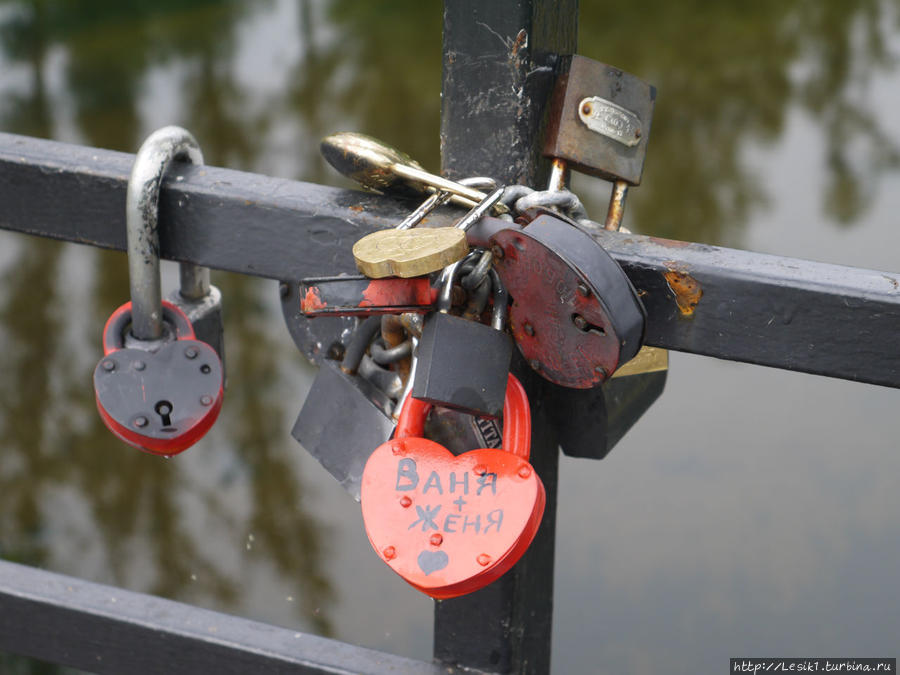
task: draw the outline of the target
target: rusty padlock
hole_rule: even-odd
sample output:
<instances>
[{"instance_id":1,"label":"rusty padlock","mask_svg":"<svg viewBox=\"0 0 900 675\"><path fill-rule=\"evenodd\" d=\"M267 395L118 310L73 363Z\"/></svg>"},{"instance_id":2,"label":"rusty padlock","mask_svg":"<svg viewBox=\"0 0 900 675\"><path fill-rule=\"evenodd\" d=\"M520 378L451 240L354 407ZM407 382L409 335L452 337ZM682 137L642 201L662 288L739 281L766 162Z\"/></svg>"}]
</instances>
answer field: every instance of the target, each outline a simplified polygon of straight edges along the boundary
<instances>
[{"instance_id":1,"label":"rusty padlock","mask_svg":"<svg viewBox=\"0 0 900 675\"><path fill-rule=\"evenodd\" d=\"M425 419L430 405L411 397L404 404L394 438L378 447L369 458L364 471L361 490L362 512L369 541L379 556L410 585L433 598L451 598L476 591L500 577L518 561L533 540L542 519L546 497L543 485L529 462L531 423L529 403L523 387L513 375L509 375L504 412L503 449L475 449L457 456L438 443L423 438Z\"/></svg>"},{"instance_id":2,"label":"rusty padlock","mask_svg":"<svg viewBox=\"0 0 900 675\"><path fill-rule=\"evenodd\" d=\"M646 314L634 288L622 269L587 233L549 214L544 214L520 229L511 228L500 230L491 237L497 271L514 299L510 312L510 322L517 346L531 367L553 383L568 387L582 389L598 386L607 380L618 367L633 357L639 350L643 336Z\"/></svg>"}]
</instances>

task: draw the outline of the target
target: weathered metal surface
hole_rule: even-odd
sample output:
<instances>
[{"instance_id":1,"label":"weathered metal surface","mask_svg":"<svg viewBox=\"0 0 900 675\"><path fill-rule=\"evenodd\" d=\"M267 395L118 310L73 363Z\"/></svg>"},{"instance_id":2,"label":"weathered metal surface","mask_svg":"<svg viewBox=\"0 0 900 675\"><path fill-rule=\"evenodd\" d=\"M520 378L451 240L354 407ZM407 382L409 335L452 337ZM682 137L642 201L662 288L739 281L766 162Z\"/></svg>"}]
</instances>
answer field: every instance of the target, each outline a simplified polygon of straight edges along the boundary
<instances>
[{"instance_id":1,"label":"weathered metal surface","mask_svg":"<svg viewBox=\"0 0 900 675\"><path fill-rule=\"evenodd\" d=\"M593 232L594 236L624 269L641 294L649 316L645 343L669 349L895 387L900 386L900 358L891 341L900 328L900 273L881 272L697 244L612 232ZM350 247L363 234L398 223L410 210L407 204L386 197L210 167L185 167L163 183L160 199L160 248L162 257L277 280L355 272ZM125 189L134 155L0 133L0 228L125 251ZM296 339L310 337L305 353L326 351L351 319L334 319L335 330L325 328L330 319L320 318L313 327L287 323ZM673 270L691 276L702 291L689 320L685 318L664 276ZM499 221L487 218L468 231L471 242L488 241L486 231ZM452 225L459 211L434 212L428 225ZM292 317L302 316L295 298L285 310Z\"/></svg>"},{"instance_id":2,"label":"weathered metal surface","mask_svg":"<svg viewBox=\"0 0 900 675\"><path fill-rule=\"evenodd\" d=\"M441 132L442 172L452 177L487 174L501 182L546 185L550 164L542 160L539 145L546 106L550 97L557 54L575 52L578 9L576 0L512 0L503 2L457 1L445 3ZM511 571L491 585L469 596L436 603L434 656L445 662L500 672L545 673L550 670L558 442L544 406L544 381L514 355L513 370L524 384L533 403L532 464L548 492L541 528L529 549Z\"/></svg>"},{"instance_id":3,"label":"weathered metal surface","mask_svg":"<svg viewBox=\"0 0 900 675\"><path fill-rule=\"evenodd\" d=\"M194 675L198 673L274 675L284 673L335 675L391 674L448 675L453 669L359 647L305 633L243 619L160 598L93 583L0 560L0 648L4 650L101 674L141 673L147 675Z\"/></svg>"},{"instance_id":4,"label":"weathered metal surface","mask_svg":"<svg viewBox=\"0 0 900 675\"><path fill-rule=\"evenodd\" d=\"M545 155L567 161L570 168L612 181L621 180L633 185L640 183L648 143L656 93L655 88L636 77L611 66L577 55L563 57L558 65L559 77L556 84L543 151Z\"/></svg>"},{"instance_id":5,"label":"weathered metal surface","mask_svg":"<svg viewBox=\"0 0 900 675\"><path fill-rule=\"evenodd\" d=\"M159 242L161 258L274 279L296 279L354 271L351 245L364 234L399 223L412 209L408 204L387 197L206 166L179 165L163 181L159 204ZM0 228L7 229L125 251L125 193L134 155L0 133ZM452 225L455 212L432 215L432 224Z\"/></svg>"},{"instance_id":6,"label":"weathered metal surface","mask_svg":"<svg viewBox=\"0 0 900 675\"><path fill-rule=\"evenodd\" d=\"M437 297L437 289L432 287L427 276L408 279L396 278L373 279L361 276L315 277L302 280L299 285L299 309L307 317L334 316L367 316L379 314L411 312L426 313L432 309Z\"/></svg>"},{"instance_id":7,"label":"weathered metal surface","mask_svg":"<svg viewBox=\"0 0 900 675\"><path fill-rule=\"evenodd\" d=\"M554 383L580 389L590 388L603 382L623 363L631 359L639 350L645 322L644 312L635 292L622 270L588 234L552 216L542 215L520 230L503 230L492 238L497 251L504 253L495 263L514 300L511 312L511 326L519 349L532 368Z\"/></svg>"},{"instance_id":8,"label":"weathered metal surface","mask_svg":"<svg viewBox=\"0 0 900 675\"><path fill-rule=\"evenodd\" d=\"M554 81L558 54L574 53L576 44L578 7L574 0L559 1L513 0L505 2L454 2L445 4L441 130L442 172L452 178L475 174L491 176L508 183L544 186L549 166L540 160L540 145L546 103Z\"/></svg>"},{"instance_id":9,"label":"weathered metal surface","mask_svg":"<svg viewBox=\"0 0 900 675\"><path fill-rule=\"evenodd\" d=\"M894 337L900 330L900 274L872 271L696 244L611 232L598 232L594 238L613 252L640 293L649 317L644 341L647 345L887 386L900 387L900 357Z\"/></svg>"}]
</instances>

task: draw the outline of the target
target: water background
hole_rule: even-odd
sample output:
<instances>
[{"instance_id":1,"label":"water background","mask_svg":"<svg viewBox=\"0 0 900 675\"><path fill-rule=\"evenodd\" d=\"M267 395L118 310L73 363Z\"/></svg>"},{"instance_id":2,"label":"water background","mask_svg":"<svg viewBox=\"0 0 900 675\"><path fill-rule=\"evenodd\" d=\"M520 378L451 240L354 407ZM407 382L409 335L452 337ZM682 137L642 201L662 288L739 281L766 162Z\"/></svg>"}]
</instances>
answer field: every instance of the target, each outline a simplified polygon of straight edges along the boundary
<instances>
[{"instance_id":1,"label":"water background","mask_svg":"<svg viewBox=\"0 0 900 675\"><path fill-rule=\"evenodd\" d=\"M896 656L900 632L899 393L895 390L673 353L666 393L603 462L563 459L561 466L553 650L554 673L724 672L730 656ZM394 576L369 550L357 506L288 434L315 372L297 353L282 321L276 283L213 272L225 296L229 387L220 421L201 443L171 462L142 454L116 441L98 420L91 385L103 322L128 294L125 255L0 232L0 557L417 658L430 658L432 603ZM785 0L733 3L582 3L579 53L619 66L657 85L658 96L644 181L630 196L624 224L637 232L888 271L900 272L900 5L895 1ZM356 130L383 138L435 170L439 165L441 6L438 2L256 1L0 0L0 130L133 153L151 130L174 122L196 134L208 164L348 187L318 156L318 139L337 130ZM604 214L609 186L584 177L573 184L596 219ZM41 664L0 653L0 672L58 672ZM165 287L174 288L176 267L166 264Z\"/></svg>"}]
</instances>

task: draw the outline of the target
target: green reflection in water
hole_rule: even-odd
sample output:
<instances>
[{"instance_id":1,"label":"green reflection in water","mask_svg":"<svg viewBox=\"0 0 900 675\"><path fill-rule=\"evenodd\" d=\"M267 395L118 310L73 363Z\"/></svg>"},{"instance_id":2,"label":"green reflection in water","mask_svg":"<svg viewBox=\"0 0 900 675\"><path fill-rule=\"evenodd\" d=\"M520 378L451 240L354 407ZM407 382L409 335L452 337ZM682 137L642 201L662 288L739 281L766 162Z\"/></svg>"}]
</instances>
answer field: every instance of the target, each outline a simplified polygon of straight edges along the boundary
<instances>
[{"instance_id":1,"label":"green reflection in water","mask_svg":"<svg viewBox=\"0 0 900 675\"><path fill-rule=\"evenodd\" d=\"M887 168L898 166L900 155L896 141L885 136L879 123L880 110L869 110L859 102L871 77L895 66L886 48L890 3L868 0L860 2L828 1L725 3L703 0L672 4L661 0L628 8L608 2L581 3L580 53L601 60L606 60L657 85L658 95L642 187L634 191L626 218L633 218L635 229L661 236L713 243L740 240L732 232L742 227L752 210L766 207L760 179L750 170L746 151L751 142L761 146L776 140L783 132L789 113L803 112L818 122L826 152L828 176L822 198L826 215L846 225L860 218ZM603 214L603 204L589 201L592 214Z\"/></svg>"},{"instance_id":2,"label":"green reflection in water","mask_svg":"<svg viewBox=\"0 0 900 675\"><path fill-rule=\"evenodd\" d=\"M75 313L63 296L70 283L59 272L66 246L17 236L17 258L5 269L0 295L0 552L4 557L225 609L247 606L242 574L222 564L207 544L196 539L182 512L186 494L198 500L202 518L239 548L253 534L252 562L268 565L298 596L296 618L324 635L333 631L327 608L336 582L327 572L328 536L306 507L311 497L290 460L298 448L285 435L299 402L281 400L284 355L271 335L284 329L280 314L261 301L274 288L242 277L224 275L217 280L225 294L230 388L217 430L221 439L193 450L224 457L223 486L231 474L247 484L247 513L233 507L231 492L199 481L177 461L167 462L128 449L111 437L97 417L89 381L92 361L99 357L99 327L128 292L124 257L103 251L85 255L92 267ZM312 156L317 138L343 128L374 134L408 152L434 170L439 164L441 5L405 0L389 4L336 1L297 4L297 55L285 86L250 92L236 76L238 31L253 19L279 10L274 1L119 1L0 0L0 41L4 72L19 76L0 79L0 129L133 152L149 130L142 121L148 77L163 67L180 123L199 137L208 163L252 170L267 166L284 141L269 135L283 126L297 125L296 141L311 156L287 153L286 174L333 185L339 178ZM751 212L765 207L766 197L746 151L778 140L793 113L809 116L820 128L827 174L821 202L830 219L850 225L860 219L886 170L898 166L898 145L881 130L882 112L858 104L870 78L895 67L884 40L891 3L871 1L655 2L643 5L582 2L580 52L623 68L655 84L660 90L643 186L633 192L626 215L636 229L662 236L711 242L736 241ZM71 524L45 505L58 491L73 491L89 522L68 535L77 548L62 555L49 537ZM603 215L605 193L587 182L586 202L595 218ZM99 559L86 569L77 561L89 551Z\"/></svg>"}]
</instances>

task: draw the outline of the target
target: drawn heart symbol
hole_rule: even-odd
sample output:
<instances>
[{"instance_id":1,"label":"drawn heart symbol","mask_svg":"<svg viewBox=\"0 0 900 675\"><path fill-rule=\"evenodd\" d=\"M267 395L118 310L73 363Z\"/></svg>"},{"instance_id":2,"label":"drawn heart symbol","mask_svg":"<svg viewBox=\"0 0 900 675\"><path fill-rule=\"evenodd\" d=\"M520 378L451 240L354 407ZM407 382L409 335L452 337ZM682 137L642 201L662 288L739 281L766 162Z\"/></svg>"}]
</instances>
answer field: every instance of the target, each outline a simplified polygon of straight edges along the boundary
<instances>
[{"instance_id":1,"label":"drawn heart symbol","mask_svg":"<svg viewBox=\"0 0 900 675\"><path fill-rule=\"evenodd\" d=\"M444 551L433 551L425 550L420 553L417 559L418 566L427 577L433 572L438 571L446 567L449 562L449 558Z\"/></svg>"},{"instance_id":2,"label":"drawn heart symbol","mask_svg":"<svg viewBox=\"0 0 900 675\"><path fill-rule=\"evenodd\" d=\"M362 511L367 534L372 545L385 562L411 585L434 598L450 598L477 590L498 578L515 564L534 538L544 510L545 492L541 482L527 460L501 449L477 449L455 456L440 444L423 438L409 437L389 441L378 447L369 458L363 475L361 491Z\"/></svg>"}]
</instances>

